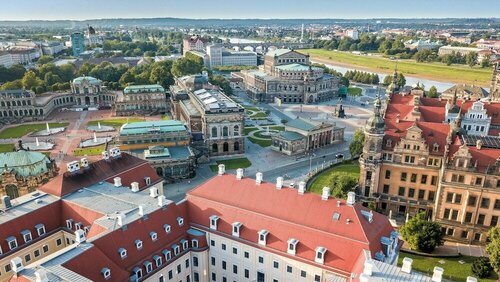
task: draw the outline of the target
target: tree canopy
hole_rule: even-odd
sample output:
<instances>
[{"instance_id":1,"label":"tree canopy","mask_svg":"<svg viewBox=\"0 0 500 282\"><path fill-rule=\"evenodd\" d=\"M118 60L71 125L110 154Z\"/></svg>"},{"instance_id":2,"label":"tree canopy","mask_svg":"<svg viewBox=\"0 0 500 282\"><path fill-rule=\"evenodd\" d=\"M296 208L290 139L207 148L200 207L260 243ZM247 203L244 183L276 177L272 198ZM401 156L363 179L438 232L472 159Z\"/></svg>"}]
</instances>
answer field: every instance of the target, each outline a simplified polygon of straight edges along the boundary
<instances>
[{"instance_id":1,"label":"tree canopy","mask_svg":"<svg viewBox=\"0 0 500 282\"><path fill-rule=\"evenodd\" d=\"M425 213L421 212L411 219L401 227L400 232L403 238L409 245L413 249L424 252L429 253L433 251L437 247L443 245L443 234L441 231L441 226L436 222L429 221L425 219Z\"/></svg>"},{"instance_id":2,"label":"tree canopy","mask_svg":"<svg viewBox=\"0 0 500 282\"><path fill-rule=\"evenodd\" d=\"M498 227L494 227L489 230L488 235L490 242L486 247L486 251L489 257L491 265L497 273L498 272L500 271L500 228Z\"/></svg>"},{"instance_id":3,"label":"tree canopy","mask_svg":"<svg viewBox=\"0 0 500 282\"><path fill-rule=\"evenodd\" d=\"M349 150L351 155L351 159L362 154L363 146L365 139L364 133L362 128L358 128L354 133L354 136L352 141L349 145Z\"/></svg>"}]
</instances>

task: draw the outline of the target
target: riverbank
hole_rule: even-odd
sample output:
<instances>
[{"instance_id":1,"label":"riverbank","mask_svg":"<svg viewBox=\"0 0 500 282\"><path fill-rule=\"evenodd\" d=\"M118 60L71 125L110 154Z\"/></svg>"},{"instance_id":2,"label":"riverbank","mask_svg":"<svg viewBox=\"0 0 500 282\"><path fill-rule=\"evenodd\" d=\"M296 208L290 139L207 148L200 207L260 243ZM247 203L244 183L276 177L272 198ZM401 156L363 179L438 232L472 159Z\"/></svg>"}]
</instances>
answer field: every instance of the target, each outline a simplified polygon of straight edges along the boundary
<instances>
[{"instance_id":1,"label":"riverbank","mask_svg":"<svg viewBox=\"0 0 500 282\"><path fill-rule=\"evenodd\" d=\"M446 82L474 84L486 87L490 86L492 72L490 68L484 68L452 65L451 67L441 63L418 63L413 60L397 60L397 69L407 76ZM380 57L363 55L357 55L347 52L331 51L320 49L303 49L298 51L304 53L308 53L311 57L311 59L325 64L332 64L374 72L391 74L396 66L396 61Z\"/></svg>"}]
</instances>

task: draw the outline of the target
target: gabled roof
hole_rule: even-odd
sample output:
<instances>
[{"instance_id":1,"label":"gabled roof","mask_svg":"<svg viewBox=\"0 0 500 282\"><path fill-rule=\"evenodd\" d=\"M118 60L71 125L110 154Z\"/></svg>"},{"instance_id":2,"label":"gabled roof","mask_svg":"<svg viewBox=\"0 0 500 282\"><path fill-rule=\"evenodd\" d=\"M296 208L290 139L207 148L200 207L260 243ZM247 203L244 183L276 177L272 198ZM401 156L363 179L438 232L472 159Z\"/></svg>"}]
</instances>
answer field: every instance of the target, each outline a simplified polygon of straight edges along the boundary
<instances>
[{"instance_id":1,"label":"gabled roof","mask_svg":"<svg viewBox=\"0 0 500 282\"><path fill-rule=\"evenodd\" d=\"M338 200L342 204L337 208L337 200L331 199L325 201L318 195L310 193L299 195L295 189L285 188L278 190L273 183L256 184L255 180L247 178L238 181L234 175L227 175L217 176L187 193L187 197L190 219L193 224L209 227L209 216L215 215L219 217L217 225L219 231L231 235L232 222L240 222L243 226L240 232L240 236L244 241L257 243L259 230L265 229L269 231L266 247L276 252L287 253L287 242L291 237L299 240L295 256L314 262L315 252L316 247L323 247L327 249L325 257L325 266L346 274L351 271L358 257L365 249L370 250L373 255L381 249L380 240L381 236L389 236L393 230L387 218L380 214L373 212L373 222L369 222L360 212L368 210L360 205L348 206L344 200ZM339 220L334 220L332 215L336 212L340 214Z\"/></svg>"}]
</instances>

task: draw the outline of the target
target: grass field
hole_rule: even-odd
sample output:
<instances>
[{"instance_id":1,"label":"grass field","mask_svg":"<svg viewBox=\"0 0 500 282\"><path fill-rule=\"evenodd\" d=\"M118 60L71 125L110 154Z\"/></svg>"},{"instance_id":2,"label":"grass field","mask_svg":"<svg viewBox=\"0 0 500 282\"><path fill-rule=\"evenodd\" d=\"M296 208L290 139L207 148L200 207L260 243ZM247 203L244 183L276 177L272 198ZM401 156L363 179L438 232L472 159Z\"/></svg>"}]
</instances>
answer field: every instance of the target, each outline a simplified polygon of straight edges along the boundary
<instances>
[{"instance_id":1,"label":"grass field","mask_svg":"<svg viewBox=\"0 0 500 282\"><path fill-rule=\"evenodd\" d=\"M336 165L331 168L326 170L317 176L313 181L308 188L308 190L317 193L321 194L323 187L332 187L332 179L335 174L340 172L344 172L354 176L357 178L359 177L359 171L360 173L359 165L357 161L346 161L346 162Z\"/></svg>"},{"instance_id":2,"label":"grass field","mask_svg":"<svg viewBox=\"0 0 500 282\"><path fill-rule=\"evenodd\" d=\"M271 126L268 128L279 131L284 131L285 129L285 127L283 126Z\"/></svg>"},{"instance_id":3,"label":"grass field","mask_svg":"<svg viewBox=\"0 0 500 282\"><path fill-rule=\"evenodd\" d=\"M353 87L349 86L348 89L348 95L351 96L361 96L362 90L362 89L357 87Z\"/></svg>"},{"instance_id":4,"label":"grass field","mask_svg":"<svg viewBox=\"0 0 500 282\"><path fill-rule=\"evenodd\" d=\"M244 136L245 135L249 135L248 134L253 131L258 130L258 128L256 127L245 127L243 131Z\"/></svg>"},{"instance_id":5,"label":"grass field","mask_svg":"<svg viewBox=\"0 0 500 282\"><path fill-rule=\"evenodd\" d=\"M88 122L87 126L94 125L94 126L97 125L99 121L101 125L105 125L110 126L117 128L122 126L123 124L127 123L140 122L145 120L142 118L119 118L117 119L110 119L96 120Z\"/></svg>"},{"instance_id":6,"label":"grass field","mask_svg":"<svg viewBox=\"0 0 500 282\"><path fill-rule=\"evenodd\" d=\"M214 172L218 172L218 165L220 164L224 164L226 170L230 170L240 168L246 168L251 166L252 165L250 161L246 158L237 158L235 159L222 160L216 161L216 165L210 165L210 169Z\"/></svg>"},{"instance_id":7,"label":"grass field","mask_svg":"<svg viewBox=\"0 0 500 282\"><path fill-rule=\"evenodd\" d=\"M17 138L19 138L28 134L31 133L45 129L46 129L46 124L44 123L40 123L42 124L26 124L20 125L13 127L7 128L1 131L0 134L0 139ZM49 127L51 128L62 127L66 127L70 124L68 123L49 123Z\"/></svg>"},{"instance_id":8,"label":"grass field","mask_svg":"<svg viewBox=\"0 0 500 282\"><path fill-rule=\"evenodd\" d=\"M474 260L474 257L466 256L462 256L454 258L450 258L428 257L422 256L406 253L401 252L399 256L398 262L398 266L402 266L402 261L404 257L408 257L414 260L413 261L412 267L414 270L432 275L433 270L436 265L444 269L444 273L443 278L452 281L466 281L467 276L475 276L471 270L472 261ZM498 275L493 271L489 279L478 279L478 281L487 282L492 281L497 281ZM439 263L441 260L445 262L444 264ZM463 264L459 263L459 261L466 262Z\"/></svg>"},{"instance_id":9,"label":"grass field","mask_svg":"<svg viewBox=\"0 0 500 282\"><path fill-rule=\"evenodd\" d=\"M85 148L79 148L74 150L73 153L74 156L83 156L87 155L88 156L99 155L104 151L105 147L105 145L101 145L101 146Z\"/></svg>"},{"instance_id":10,"label":"grass field","mask_svg":"<svg viewBox=\"0 0 500 282\"><path fill-rule=\"evenodd\" d=\"M489 87L491 80L491 68L481 68L477 66L473 68L463 65L454 65L448 66L441 63L419 63L414 60L397 60L397 69L405 75L449 82L474 84ZM304 49L299 52L309 53L313 59L317 59L322 60L326 63L331 62L353 67L357 66L380 72L390 73L396 68L396 61L380 57L361 55L356 55L347 52L331 51L320 49Z\"/></svg>"},{"instance_id":11,"label":"grass field","mask_svg":"<svg viewBox=\"0 0 500 282\"><path fill-rule=\"evenodd\" d=\"M260 145L262 147L267 147L271 145L272 143L271 139L267 140L264 140L256 139L252 137L247 137L252 143Z\"/></svg>"},{"instance_id":12,"label":"grass field","mask_svg":"<svg viewBox=\"0 0 500 282\"><path fill-rule=\"evenodd\" d=\"M11 152L13 151L15 147L14 144L0 144L0 153Z\"/></svg>"}]
</instances>

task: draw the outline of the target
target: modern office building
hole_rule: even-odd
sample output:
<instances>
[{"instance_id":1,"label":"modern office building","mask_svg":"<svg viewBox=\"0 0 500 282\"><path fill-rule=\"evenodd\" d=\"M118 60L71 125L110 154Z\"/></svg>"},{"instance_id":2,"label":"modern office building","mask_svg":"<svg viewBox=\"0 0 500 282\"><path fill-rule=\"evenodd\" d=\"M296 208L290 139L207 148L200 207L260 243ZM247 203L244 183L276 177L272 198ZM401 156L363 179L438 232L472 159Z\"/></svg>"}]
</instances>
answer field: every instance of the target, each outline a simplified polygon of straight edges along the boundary
<instances>
[{"instance_id":1,"label":"modern office building","mask_svg":"<svg viewBox=\"0 0 500 282\"><path fill-rule=\"evenodd\" d=\"M283 103L293 103L310 104L328 100L337 95L338 89L338 78L324 73L324 69L311 66L309 56L289 49L278 49L265 54L264 65L255 70L243 70L238 73L233 73L233 76L243 79L244 88L253 100L270 103L275 101L277 98Z\"/></svg>"},{"instance_id":2,"label":"modern office building","mask_svg":"<svg viewBox=\"0 0 500 282\"><path fill-rule=\"evenodd\" d=\"M166 90L160 85L154 84L152 85L132 85L125 87L122 93L118 93L117 96L114 107L115 113L118 116L141 115L147 115L162 114L168 111L169 107L166 96Z\"/></svg>"},{"instance_id":3,"label":"modern office building","mask_svg":"<svg viewBox=\"0 0 500 282\"><path fill-rule=\"evenodd\" d=\"M208 67L211 68L222 66L257 66L257 55L255 52L247 51L240 51L230 50L225 48L221 45L210 45L206 47L206 53L208 61Z\"/></svg>"},{"instance_id":4,"label":"modern office building","mask_svg":"<svg viewBox=\"0 0 500 282\"><path fill-rule=\"evenodd\" d=\"M8 68L14 64L12 57L10 53L4 51L0 51L0 65L5 67Z\"/></svg>"},{"instance_id":5,"label":"modern office building","mask_svg":"<svg viewBox=\"0 0 500 282\"><path fill-rule=\"evenodd\" d=\"M197 142L208 151L211 156L223 155L240 154L244 152L244 142L243 129L244 109L232 100L221 91L219 87L213 85L208 82L208 76L205 72L202 74L175 78L176 84L170 87L171 97L171 112L174 118L186 123L193 137L193 141Z\"/></svg>"},{"instance_id":6,"label":"modern office building","mask_svg":"<svg viewBox=\"0 0 500 282\"><path fill-rule=\"evenodd\" d=\"M84 34L80 32L76 32L72 34L71 35L71 43L72 53L74 57L77 57L86 50L85 47L85 43Z\"/></svg>"}]
</instances>

